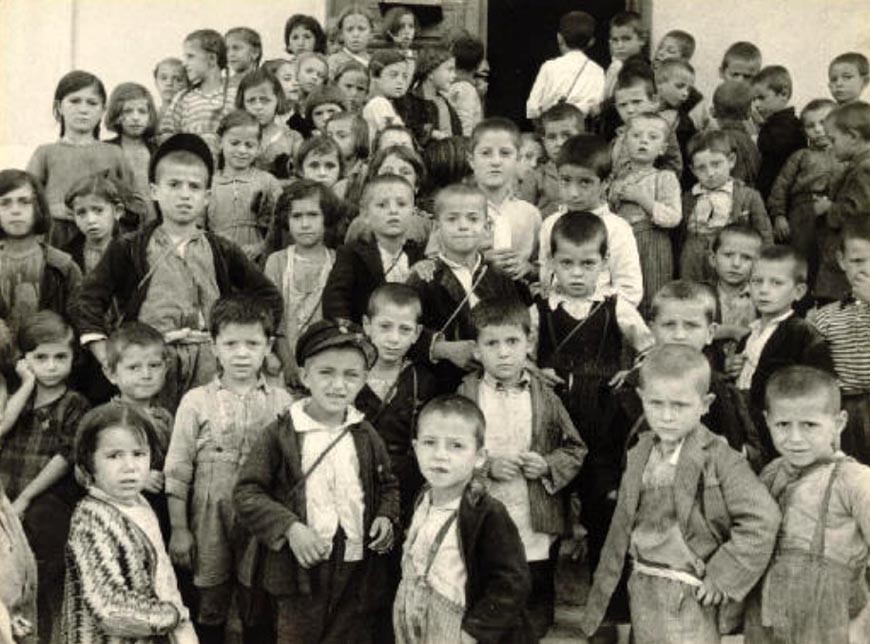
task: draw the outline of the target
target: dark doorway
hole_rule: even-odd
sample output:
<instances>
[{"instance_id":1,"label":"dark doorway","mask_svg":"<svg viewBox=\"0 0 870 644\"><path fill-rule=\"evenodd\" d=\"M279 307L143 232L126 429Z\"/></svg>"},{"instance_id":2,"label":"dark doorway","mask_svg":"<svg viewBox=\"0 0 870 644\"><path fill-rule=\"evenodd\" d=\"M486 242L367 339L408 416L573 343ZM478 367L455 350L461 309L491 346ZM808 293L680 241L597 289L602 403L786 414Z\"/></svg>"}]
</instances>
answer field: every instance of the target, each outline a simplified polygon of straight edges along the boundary
<instances>
[{"instance_id":1,"label":"dark doorway","mask_svg":"<svg viewBox=\"0 0 870 644\"><path fill-rule=\"evenodd\" d=\"M525 104L530 90L541 64L546 60L559 55L556 39L558 21L561 15L571 10L582 10L593 16L597 22L596 41L588 54L604 67L610 62L607 44L608 22L612 16L625 9L625 0L491 0L488 4L488 37L487 54L491 70L486 105L486 114L509 117L526 130L532 126L525 117Z\"/></svg>"}]
</instances>

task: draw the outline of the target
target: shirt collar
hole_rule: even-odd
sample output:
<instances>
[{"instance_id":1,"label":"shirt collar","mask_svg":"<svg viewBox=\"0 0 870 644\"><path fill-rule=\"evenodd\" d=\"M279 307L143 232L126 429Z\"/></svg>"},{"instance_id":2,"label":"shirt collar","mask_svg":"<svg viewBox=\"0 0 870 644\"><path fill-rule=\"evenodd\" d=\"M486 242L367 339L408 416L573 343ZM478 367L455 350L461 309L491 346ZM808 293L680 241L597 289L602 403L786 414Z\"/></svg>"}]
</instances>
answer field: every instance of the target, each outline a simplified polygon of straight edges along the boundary
<instances>
[{"instance_id":1,"label":"shirt collar","mask_svg":"<svg viewBox=\"0 0 870 644\"><path fill-rule=\"evenodd\" d=\"M729 179L727 182L718 188L714 189L709 189L703 186L699 183L695 184L692 189L692 194L696 196L706 194L722 194L733 195L734 183L733 179Z\"/></svg>"},{"instance_id":2,"label":"shirt collar","mask_svg":"<svg viewBox=\"0 0 870 644\"><path fill-rule=\"evenodd\" d=\"M728 290L722 288L721 283L717 284L717 289L718 293L731 299L736 298L746 298L750 297L750 289L748 283L744 284L738 291L734 291Z\"/></svg>"},{"instance_id":3,"label":"shirt collar","mask_svg":"<svg viewBox=\"0 0 870 644\"><path fill-rule=\"evenodd\" d=\"M231 175L226 174L223 172L217 172L213 178L213 183L220 185L231 185L234 183L251 183L254 179L254 175L253 168L250 168L242 173Z\"/></svg>"},{"instance_id":4,"label":"shirt collar","mask_svg":"<svg viewBox=\"0 0 870 644\"><path fill-rule=\"evenodd\" d=\"M218 374L212 381L212 386L216 391L224 390L231 391L228 387L227 388ZM264 391L266 390L267 384L265 377L261 374L257 377L257 381L253 389Z\"/></svg>"},{"instance_id":5,"label":"shirt collar","mask_svg":"<svg viewBox=\"0 0 870 644\"><path fill-rule=\"evenodd\" d=\"M774 327L790 317L794 314L794 310L792 309L770 320L765 327L766 328ZM762 328L763 321L759 318L749 323L750 332L759 332Z\"/></svg>"},{"instance_id":6,"label":"shirt collar","mask_svg":"<svg viewBox=\"0 0 870 644\"><path fill-rule=\"evenodd\" d=\"M453 270L470 270L473 275L481 265L482 261L482 256L480 253L476 253L475 264L471 267L452 260L446 257L443 253L439 253L438 257L446 265Z\"/></svg>"},{"instance_id":7,"label":"shirt collar","mask_svg":"<svg viewBox=\"0 0 870 644\"><path fill-rule=\"evenodd\" d=\"M667 462L671 465L675 465L678 463L680 454L686 440L686 437L679 440L674 450L667 458ZM658 446L662 443L661 439L657 436L655 436L654 441L654 445L658 450Z\"/></svg>"},{"instance_id":8,"label":"shirt collar","mask_svg":"<svg viewBox=\"0 0 870 644\"><path fill-rule=\"evenodd\" d=\"M526 369L521 374L518 382L512 385L506 385L502 382L498 381L485 371L482 378L481 384L486 386L493 390L500 392L520 391L524 391L530 387L531 379Z\"/></svg>"},{"instance_id":9,"label":"shirt collar","mask_svg":"<svg viewBox=\"0 0 870 644\"><path fill-rule=\"evenodd\" d=\"M598 289L588 298L583 299L571 297L561 292L557 289L553 289L548 298L548 304L551 310L555 310L562 304L574 304L582 301L591 304L605 300L605 295L602 291L602 289Z\"/></svg>"},{"instance_id":10,"label":"shirt collar","mask_svg":"<svg viewBox=\"0 0 870 644\"><path fill-rule=\"evenodd\" d=\"M387 258L389 258L392 262L400 258L405 251L404 243L397 253L393 253L388 250L376 242L376 245L381 256Z\"/></svg>"},{"instance_id":11,"label":"shirt collar","mask_svg":"<svg viewBox=\"0 0 870 644\"><path fill-rule=\"evenodd\" d=\"M342 424L336 427L328 427L312 418L305 410L305 404L310 400L310 396L293 403L290 407L290 414L294 429L298 433L303 433L321 431L334 432L342 430L346 427L363 421L365 418L361 412L351 405L347 408L345 420Z\"/></svg>"},{"instance_id":12,"label":"shirt collar","mask_svg":"<svg viewBox=\"0 0 870 644\"><path fill-rule=\"evenodd\" d=\"M443 511L457 511L460 506L462 498L462 494L444 505L433 506L431 495L432 492L430 488L423 497L427 506L426 510Z\"/></svg>"}]
</instances>

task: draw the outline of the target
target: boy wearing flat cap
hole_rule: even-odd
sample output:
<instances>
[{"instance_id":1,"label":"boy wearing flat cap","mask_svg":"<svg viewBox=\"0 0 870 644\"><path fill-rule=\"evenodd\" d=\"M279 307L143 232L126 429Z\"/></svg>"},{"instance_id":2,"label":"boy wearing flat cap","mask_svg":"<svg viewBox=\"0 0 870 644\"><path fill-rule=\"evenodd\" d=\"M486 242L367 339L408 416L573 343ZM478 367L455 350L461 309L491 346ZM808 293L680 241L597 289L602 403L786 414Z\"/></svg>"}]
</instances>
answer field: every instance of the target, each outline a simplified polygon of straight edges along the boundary
<instances>
[{"instance_id":1,"label":"boy wearing flat cap","mask_svg":"<svg viewBox=\"0 0 870 644\"><path fill-rule=\"evenodd\" d=\"M265 547L257 566L240 567L240 581L248 587L257 582L269 597L274 619L274 634L276 642L352 642L362 644L374 641L373 617L392 598L387 596L387 557L381 556L391 549L399 513L399 486L391 471L389 455L380 436L353 404L376 357L376 350L357 325L324 320L311 325L297 343L296 354L301 380L311 395L292 404L288 412L266 428L254 445L240 472L233 498L238 519Z\"/></svg>"}]
</instances>

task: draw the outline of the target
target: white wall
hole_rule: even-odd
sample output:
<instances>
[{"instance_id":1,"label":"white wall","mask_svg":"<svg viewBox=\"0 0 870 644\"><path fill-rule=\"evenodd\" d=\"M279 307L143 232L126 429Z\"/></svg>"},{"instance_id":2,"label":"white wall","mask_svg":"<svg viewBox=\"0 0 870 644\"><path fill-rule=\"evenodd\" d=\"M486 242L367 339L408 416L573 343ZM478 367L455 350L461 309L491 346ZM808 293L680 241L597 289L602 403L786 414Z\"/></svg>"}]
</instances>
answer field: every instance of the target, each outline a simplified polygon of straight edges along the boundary
<instances>
[{"instance_id":1,"label":"white wall","mask_svg":"<svg viewBox=\"0 0 870 644\"><path fill-rule=\"evenodd\" d=\"M652 47L669 29L682 29L694 35L697 42L696 55L692 62L696 70L696 85L709 98L719 81L718 70L722 55L729 45L738 40L747 40L755 43L762 50L763 64L782 64L791 72L794 86L794 102L798 110L812 98L830 97L827 87L827 70L829 61L839 53L856 50L870 57L870 0L672 0L648 0L652 7ZM869 90L864 99L870 98Z\"/></svg>"},{"instance_id":2,"label":"white wall","mask_svg":"<svg viewBox=\"0 0 870 644\"><path fill-rule=\"evenodd\" d=\"M182 40L188 32L201 28L214 28L222 33L234 26L248 26L258 31L263 40L265 58L281 56L283 49L283 25L292 13L309 13L323 22L326 14L326 0L126 0L0 0L0 167L24 167L36 145L57 139L58 130L51 113L52 98L57 81L65 73L74 68L90 71L100 77L109 92L116 84L126 81L140 82L156 94L151 73L155 63L166 56L180 56Z\"/></svg>"}]
</instances>

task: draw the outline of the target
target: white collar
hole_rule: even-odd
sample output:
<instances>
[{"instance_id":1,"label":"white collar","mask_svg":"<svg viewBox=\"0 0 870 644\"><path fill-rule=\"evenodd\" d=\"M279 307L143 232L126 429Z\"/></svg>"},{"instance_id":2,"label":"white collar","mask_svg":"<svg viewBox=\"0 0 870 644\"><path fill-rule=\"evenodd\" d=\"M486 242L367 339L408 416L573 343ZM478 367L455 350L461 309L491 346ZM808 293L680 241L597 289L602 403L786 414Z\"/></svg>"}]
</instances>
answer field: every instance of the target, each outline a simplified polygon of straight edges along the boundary
<instances>
[{"instance_id":1,"label":"white collar","mask_svg":"<svg viewBox=\"0 0 870 644\"><path fill-rule=\"evenodd\" d=\"M305 405L311 398L307 397L293 403L290 407L290 414L294 429L298 433L321 431L336 432L334 431L341 430L350 425L358 423L365 419L365 415L351 405L348 406L344 422L340 425L336 427L327 427L322 423L312 418L305 410Z\"/></svg>"},{"instance_id":2,"label":"white collar","mask_svg":"<svg viewBox=\"0 0 870 644\"><path fill-rule=\"evenodd\" d=\"M425 494L423 498L427 505L427 510L438 511L457 511L461 505L462 495L459 496L447 503L442 505L434 505L432 501L432 491L430 487Z\"/></svg>"},{"instance_id":3,"label":"white collar","mask_svg":"<svg viewBox=\"0 0 870 644\"><path fill-rule=\"evenodd\" d=\"M718 188L714 189L709 189L703 186L699 183L695 184L692 189L692 194L697 196L697 195L721 193L724 194L733 195L734 185L734 180L730 178L727 182Z\"/></svg>"},{"instance_id":4,"label":"white collar","mask_svg":"<svg viewBox=\"0 0 870 644\"><path fill-rule=\"evenodd\" d=\"M672 465L676 465L678 463L681 452L686 440L686 437L683 437L677 444L673 452L667 459L668 464ZM654 443L654 449L658 448L662 441L657 438Z\"/></svg>"},{"instance_id":5,"label":"white collar","mask_svg":"<svg viewBox=\"0 0 870 644\"><path fill-rule=\"evenodd\" d=\"M447 258L443 253L439 253L438 257L450 268L454 270L459 270L461 269L470 270L472 274L476 272L482 263L482 254L477 253L474 265L470 267L466 265Z\"/></svg>"},{"instance_id":6,"label":"white collar","mask_svg":"<svg viewBox=\"0 0 870 644\"><path fill-rule=\"evenodd\" d=\"M567 295L554 288L548 297L548 304L551 310L556 310L560 304L575 305L581 302L588 303L590 306L595 303L605 300L612 292L611 287L602 287L597 289L590 297L584 299L576 298Z\"/></svg>"},{"instance_id":7,"label":"white collar","mask_svg":"<svg viewBox=\"0 0 870 644\"><path fill-rule=\"evenodd\" d=\"M784 313L770 320L763 328L770 328L775 327L785 320L792 316L795 310L791 309ZM757 332L762 330L763 319L759 318L749 323L750 332Z\"/></svg>"}]
</instances>

